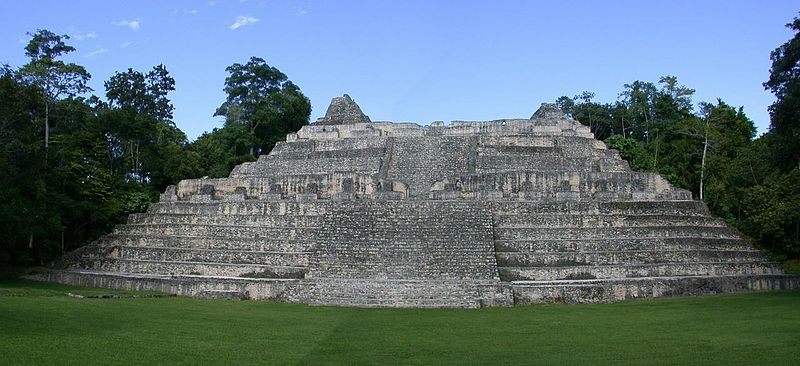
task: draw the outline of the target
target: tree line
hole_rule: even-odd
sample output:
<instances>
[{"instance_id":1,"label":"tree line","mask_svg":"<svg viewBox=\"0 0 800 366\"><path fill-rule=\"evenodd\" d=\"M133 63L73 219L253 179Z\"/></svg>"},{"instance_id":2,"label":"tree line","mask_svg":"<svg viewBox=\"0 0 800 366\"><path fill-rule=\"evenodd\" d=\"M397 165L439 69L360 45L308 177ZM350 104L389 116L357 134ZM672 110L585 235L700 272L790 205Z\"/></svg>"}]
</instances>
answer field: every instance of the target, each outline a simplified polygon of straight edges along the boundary
<instances>
[{"instance_id":1,"label":"tree line","mask_svg":"<svg viewBox=\"0 0 800 366\"><path fill-rule=\"evenodd\" d=\"M24 49L29 62L17 69L5 64L0 71L0 232L0 264L42 264L108 233L129 214L145 210L167 186L187 178L227 176L235 165L256 159L258 155L268 153L277 142L309 122L310 101L287 76L257 57L229 66L223 88L227 95L214 115L225 117L225 124L192 141L174 124L169 93L175 90L175 82L163 64L144 71L129 69L116 73L104 82L105 98L95 96L87 85L92 75L82 66L63 61L63 56L76 50L66 43L70 37L38 29ZM778 259L800 258L800 18L787 25L795 36L771 52L772 68L764 87L777 97L770 107L771 123L768 131L760 136L742 109L731 106L722 101L693 103L694 90L680 84L675 76L665 76L654 82L636 80L624 85L616 102L598 102L592 92L557 99L557 104L568 114L591 128L596 137L619 151L635 170L658 172L679 187L691 190L697 199L704 200L712 211Z\"/></svg>"},{"instance_id":2,"label":"tree line","mask_svg":"<svg viewBox=\"0 0 800 366\"><path fill-rule=\"evenodd\" d=\"M76 50L68 44L69 36L56 34L48 30L37 30L24 49L29 62L17 69L4 64L0 73L0 204L0 266L42 264L91 241L106 233L132 213L144 211L167 186L187 178L227 176L233 167L269 151L275 143L308 122L311 108L309 99L283 73L255 56L244 64L235 63L229 67L224 87L227 97L215 114L226 117L224 126L205 133L192 143L175 124L169 93L175 90L175 82L164 65L156 65L145 71L129 69L116 73L104 82L104 98L94 95L88 85L91 75L83 66L63 61L65 55Z\"/></svg>"},{"instance_id":3,"label":"tree line","mask_svg":"<svg viewBox=\"0 0 800 366\"><path fill-rule=\"evenodd\" d=\"M680 84L675 76L663 76L657 82L636 81L624 85L615 102L597 102L593 93L585 92L572 97L562 96L555 102L568 114L591 128L597 138L605 141L610 148L617 149L634 170L657 172L679 187L691 190L695 198L705 201L712 212L740 231L745 236L780 260L800 258L800 17L786 26L795 32L793 37L770 54L772 63L769 79L762 85L776 96L776 100L769 108L771 120L768 132L756 137L756 128L741 108L736 108L719 99L712 103L700 102L696 109L692 99L695 90Z\"/></svg>"}]
</instances>

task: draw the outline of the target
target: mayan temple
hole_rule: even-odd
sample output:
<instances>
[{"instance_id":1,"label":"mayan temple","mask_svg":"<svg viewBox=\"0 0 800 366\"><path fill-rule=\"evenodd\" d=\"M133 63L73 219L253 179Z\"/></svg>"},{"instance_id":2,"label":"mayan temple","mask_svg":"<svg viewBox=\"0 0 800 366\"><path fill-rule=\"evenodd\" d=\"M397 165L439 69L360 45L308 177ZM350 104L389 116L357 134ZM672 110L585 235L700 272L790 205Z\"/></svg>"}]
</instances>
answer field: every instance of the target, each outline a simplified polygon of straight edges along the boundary
<instances>
[{"instance_id":1,"label":"mayan temple","mask_svg":"<svg viewBox=\"0 0 800 366\"><path fill-rule=\"evenodd\" d=\"M633 172L619 154L594 138L589 128L567 117L555 105L545 104L528 119L438 122L427 125L372 121L348 95L334 98L324 117L292 134L255 162L238 165L227 178L185 180L163 192L160 201L101 239L64 257L61 267L44 275L47 280L71 284L126 289L147 289L200 297L265 299L320 305L384 307L476 307L551 302L581 303L618 301L628 299L800 288L800 277L785 275L777 263L773 263L719 219L711 216L704 202L693 201L689 191L676 188L658 174Z\"/></svg>"}]
</instances>

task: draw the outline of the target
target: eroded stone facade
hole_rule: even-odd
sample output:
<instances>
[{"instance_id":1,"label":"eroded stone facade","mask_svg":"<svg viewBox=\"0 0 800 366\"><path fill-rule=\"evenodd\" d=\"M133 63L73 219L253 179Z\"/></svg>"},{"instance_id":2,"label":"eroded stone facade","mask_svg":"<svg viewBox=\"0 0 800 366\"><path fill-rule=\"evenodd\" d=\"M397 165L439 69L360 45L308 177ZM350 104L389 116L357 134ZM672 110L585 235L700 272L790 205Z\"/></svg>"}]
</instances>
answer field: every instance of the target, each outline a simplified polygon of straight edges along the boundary
<instances>
[{"instance_id":1,"label":"eroded stone facade","mask_svg":"<svg viewBox=\"0 0 800 366\"><path fill-rule=\"evenodd\" d=\"M458 121L421 126L411 123L372 122L347 95L334 99L325 117L289 136L268 155L236 167L228 178L185 180L167 190L146 213L134 215L112 233L64 258L65 269L49 273L49 280L75 284L133 289L152 289L191 296L266 299L324 305L407 307L475 307L547 302L605 302L636 298L795 288L800 287L798 277L788 276L718 219L711 216L703 202L692 201L690 192L675 188L657 174L633 172L616 152L594 138L588 127L566 117L556 106L545 104L529 119L503 119L491 121Z\"/></svg>"}]
</instances>

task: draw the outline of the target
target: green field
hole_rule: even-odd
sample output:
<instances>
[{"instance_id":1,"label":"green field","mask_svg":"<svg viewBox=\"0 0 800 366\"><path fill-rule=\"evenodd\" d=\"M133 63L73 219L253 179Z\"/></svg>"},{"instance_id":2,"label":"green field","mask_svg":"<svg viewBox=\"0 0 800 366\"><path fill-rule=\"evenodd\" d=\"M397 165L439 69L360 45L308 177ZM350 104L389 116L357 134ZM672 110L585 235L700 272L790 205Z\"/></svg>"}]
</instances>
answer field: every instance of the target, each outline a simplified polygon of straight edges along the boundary
<instances>
[{"instance_id":1,"label":"green field","mask_svg":"<svg viewBox=\"0 0 800 366\"><path fill-rule=\"evenodd\" d=\"M125 294L120 292L14 280L0 282L0 364L18 365L33 364L126 364L349 364L770 364L800 364L800 292L787 292L640 301L598 305L548 305L470 310L364 309L321 307L266 302L202 300L179 297L147 298L81 298L65 295Z\"/></svg>"}]
</instances>

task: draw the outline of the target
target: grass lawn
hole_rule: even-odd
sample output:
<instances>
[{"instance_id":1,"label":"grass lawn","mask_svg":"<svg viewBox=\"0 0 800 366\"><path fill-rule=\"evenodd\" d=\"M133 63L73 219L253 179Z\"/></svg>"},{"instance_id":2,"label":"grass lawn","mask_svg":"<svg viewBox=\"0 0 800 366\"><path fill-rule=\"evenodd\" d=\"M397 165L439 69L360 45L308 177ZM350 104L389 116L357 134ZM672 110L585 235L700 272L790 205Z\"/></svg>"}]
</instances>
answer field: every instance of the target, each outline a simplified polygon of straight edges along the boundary
<instances>
[{"instance_id":1,"label":"grass lawn","mask_svg":"<svg viewBox=\"0 0 800 366\"><path fill-rule=\"evenodd\" d=\"M547 305L469 310L367 309L321 307L263 302L203 300L180 297L148 298L81 298L64 295L68 292L79 295L125 293L120 291L75 288L61 285L13 280L0 282L0 364L18 365L35 364L79 365L94 364L189 364L554 364L800 364L800 292L787 292L640 301L598 305Z\"/></svg>"}]
</instances>

